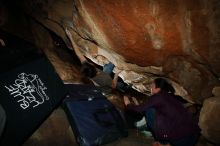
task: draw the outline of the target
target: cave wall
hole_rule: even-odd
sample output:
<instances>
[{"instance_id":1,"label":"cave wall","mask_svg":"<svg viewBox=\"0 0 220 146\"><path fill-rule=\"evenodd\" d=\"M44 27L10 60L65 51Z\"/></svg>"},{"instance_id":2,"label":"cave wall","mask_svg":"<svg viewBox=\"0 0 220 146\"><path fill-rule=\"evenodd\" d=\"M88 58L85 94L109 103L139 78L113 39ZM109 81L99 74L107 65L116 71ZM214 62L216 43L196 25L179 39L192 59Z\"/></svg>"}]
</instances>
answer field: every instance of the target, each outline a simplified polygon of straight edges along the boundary
<instances>
[{"instance_id":1,"label":"cave wall","mask_svg":"<svg viewBox=\"0 0 220 146\"><path fill-rule=\"evenodd\" d=\"M210 96L213 86L219 83L220 68L218 64L220 62L219 37L219 14L220 2L216 0L197 0L193 1L189 0L170 0L166 1L160 0L124 1L126 0L114 1L98 1L91 2L87 0L83 1L76 1L76 8L80 9L81 17L73 17L79 28L81 23L86 21L87 26L86 31L80 28L80 32L84 34L89 32L89 38L91 38L99 44L103 48L107 49L109 48L119 55L123 56L124 61L144 67L151 66L162 67L162 74L182 85L194 100L201 101L205 98Z\"/></svg>"},{"instance_id":2,"label":"cave wall","mask_svg":"<svg viewBox=\"0 0 220 146\"><path fill-rule=\"evenodd\" d=\"M220 22L219 18L220 10L220 1L218 0L157 0L142 0L138 1L134 0L129 1L125 0L96 0L92 1L88 0L22 0L22 6L25 13L33 18L46 27L54 32L62 38L71 49L71 46L65 32L65 28L69 28L75 41L81 49L85 56L97 63L99 63L95 57L98 54L104 56L115 64L117 69L121 70L120 76L128 83L133 84L133 87L142 92L150 91L146 85L154 78L158 76L165 77L174 84L177 93L190 100L201 104L205 98L211 97L213 87L220 85L220 67L218 64L220 61L220 50L219 46L220 40Z\"/></svg>"}]
</instances>

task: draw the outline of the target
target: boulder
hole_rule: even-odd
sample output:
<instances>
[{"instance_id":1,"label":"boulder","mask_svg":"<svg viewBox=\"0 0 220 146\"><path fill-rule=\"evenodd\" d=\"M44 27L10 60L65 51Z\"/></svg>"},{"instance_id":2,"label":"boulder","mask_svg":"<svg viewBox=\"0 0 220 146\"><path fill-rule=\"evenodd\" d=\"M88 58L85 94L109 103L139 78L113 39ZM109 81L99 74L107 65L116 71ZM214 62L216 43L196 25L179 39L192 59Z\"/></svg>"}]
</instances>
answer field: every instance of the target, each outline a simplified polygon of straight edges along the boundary
<instances>
[{"instance_id":1,"label":"boulder","mask_svg":"<svg viewBox=\"0 0 220 146\"><path fill-rule=\"evenodd\" d=\"M12 21L15 20L23 20L25 16L29 16L37 22L58 35L62 38L70 49L72 48L65 33L65 28L72 29L71 33L74 40L85 56L95 62L97 62L94 53L102 55L114 64L122 73L118 75L123 78L127 83L132 84L135 89L144 93L148 92L149 88L145 85L149 83L156 77L165 77L170 81L175 84L175 88L181 96L191 101L198 103L202 103L207 97L211 97L213 87L220 85L219 76L220 78L220 51L219 47L220 41L220 21L219 17L220 13L220 0L165 0L145 0L137 1L133 0L129 1L125 0L112 1L90 0L39 0L35 1L31 0L26 0L21 2L6 3L8 8L11 6L12 12L17 11L16 15L2 8L1 19L0 25L19 34L24 34L27 30L29 23L21 24L24 21ZM22 10L25 12L24 17L17 17L18 13ZM16 11L13 7L16 4L22 7ZM32 35L35 37L37 32ZM20 29L24 27L27 29Z\"/></svg>"},{"instance_id":2,"label":"boulder","mask_svg":"<svg viewBox=\"0 0 220 146\"><path fill-rule=\"evenodd\" d=\"M200 113L199 121L199 125L202 131L201 130L202 135L210 141L217 144L220 144L220 109L220 96L216 97L213 97L209 98L204 101L203 106Z\"/></svg>"},{"instance_id":3,"label":"boulder","mask_svg":"<svg viewBox=\"0 0 220 146\"><path fill-rule=\"evenodd\" d=\"M217 97L220 97L220 87L214 87L212 91L213 95Z\"/></svg>"}]
</instances>

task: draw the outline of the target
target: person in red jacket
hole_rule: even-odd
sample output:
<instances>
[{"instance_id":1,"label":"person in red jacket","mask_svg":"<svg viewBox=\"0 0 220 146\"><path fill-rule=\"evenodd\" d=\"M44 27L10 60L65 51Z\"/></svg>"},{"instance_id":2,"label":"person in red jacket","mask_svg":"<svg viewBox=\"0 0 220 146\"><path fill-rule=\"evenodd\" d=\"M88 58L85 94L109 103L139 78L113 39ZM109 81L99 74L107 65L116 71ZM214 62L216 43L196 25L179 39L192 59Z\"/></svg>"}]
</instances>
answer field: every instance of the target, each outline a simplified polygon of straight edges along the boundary
<instances>
[{"instance_id":1,"label":"person in red jacket","mask_svg":"<svg viewBox=\"0 0 220 146\"><path fill-rule=\"evenodd\" d=\"M136 99L136 98L132 97L133 102L134 100L135 105L130 104L131 102L128 96L124 96L124 101L127 110L135 111L140 113L144 113L146 117L147 121L147 125L154 137L156 141L153 145L169 144L173 146L194 146L198 139L200 134L200 130L198 124L198 122L188 110L184 108L180 101L177 100L174 95L175 91L173 87L166 80L162 78L156 78L151 85L151 90L152 96L149 97L148 101L140 105Z\"/></svg>"}]
</instances>

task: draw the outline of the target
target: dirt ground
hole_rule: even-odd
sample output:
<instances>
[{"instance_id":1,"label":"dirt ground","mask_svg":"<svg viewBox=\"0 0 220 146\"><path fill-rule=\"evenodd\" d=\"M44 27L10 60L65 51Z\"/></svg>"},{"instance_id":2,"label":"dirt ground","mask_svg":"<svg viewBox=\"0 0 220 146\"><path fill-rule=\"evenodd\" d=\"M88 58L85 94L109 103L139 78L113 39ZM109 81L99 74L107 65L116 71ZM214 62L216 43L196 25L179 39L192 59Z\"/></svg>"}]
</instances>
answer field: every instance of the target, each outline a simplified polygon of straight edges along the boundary
<instances>
[{"instance_id":1,"label":"dirt ground","mask_svg":"<svg viewBox=\"0 0 220 146\"><path fill-rule=\"evenodd\" d=\"M78 146L76 142L72 131L71 126L70 126L65 113L63 109L59 107L59 108L54 110L53 112L47 119L35 132L23 145L24 146ZM151 146L151 143L154 141L152 137L148 137L141 133L135 129L130 129L129 132L128 137L124 138L121 139L108 144L105 145L107 146ZM215 146L207 142L202 136L196 146Z\"/></svg>"},{"instance_id":2,"label":"dirt ground","mask_svg":"<svg viewBox=\"0 0 220 146\"><path fill-rule=\"evenodd\" d=\"M55 110L54 111L50 116L40 127L23 145L24 146L78 146L75 141L75 139L71 128L68 121L65 113L62 108L59 108ZM142 146L151 145L149 144L153 141L153 137L146 137L141 133L134 129L130 130L129 131L128 137L124 138L108 144L105 146Z\"/></svg>"}]
</instances>

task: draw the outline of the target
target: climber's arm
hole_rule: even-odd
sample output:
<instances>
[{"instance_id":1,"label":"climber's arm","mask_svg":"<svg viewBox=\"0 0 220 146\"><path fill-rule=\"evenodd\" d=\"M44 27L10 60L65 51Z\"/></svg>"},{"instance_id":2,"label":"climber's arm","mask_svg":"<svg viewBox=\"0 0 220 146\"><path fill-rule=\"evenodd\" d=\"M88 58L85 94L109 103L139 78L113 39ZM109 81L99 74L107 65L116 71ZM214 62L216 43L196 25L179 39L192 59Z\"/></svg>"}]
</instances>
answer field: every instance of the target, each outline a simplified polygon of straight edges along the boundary
<instances>
[{"instance_id":1,"label":"climber's arm","mask_svg":"<svg viewBox=\"0 0 220 146\"><path fill-rule=\"evenodd\" d=\"M117 84L118 80L118 76L120 72L118 72L114 74L114 77L112 81L112 88L115 89L116 89Z\"/></svg>"}]
</instances>

